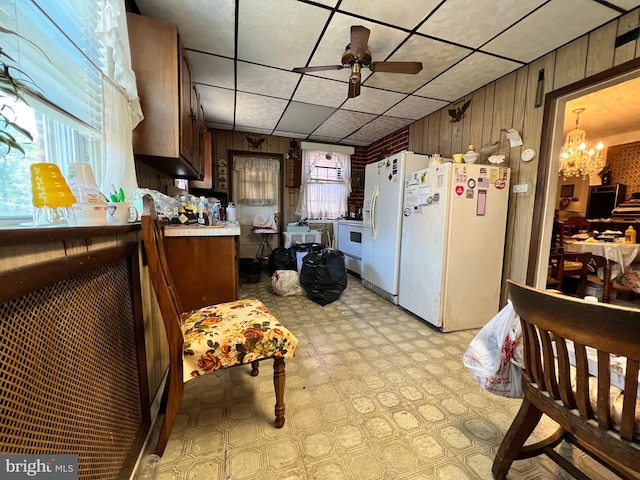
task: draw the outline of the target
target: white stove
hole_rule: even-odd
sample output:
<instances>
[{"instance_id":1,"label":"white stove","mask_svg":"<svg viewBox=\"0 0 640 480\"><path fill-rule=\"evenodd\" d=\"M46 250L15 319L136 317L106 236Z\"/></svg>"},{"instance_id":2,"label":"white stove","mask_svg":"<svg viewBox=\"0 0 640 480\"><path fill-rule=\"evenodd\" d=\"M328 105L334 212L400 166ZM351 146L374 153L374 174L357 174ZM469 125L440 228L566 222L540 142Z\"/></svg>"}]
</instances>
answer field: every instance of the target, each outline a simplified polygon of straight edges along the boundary
<instances>
[{"instance_id":1,"label":"white stove","mask_svg":"<svg viewBox=\"0 0 640 480\"><path fill-rule=\"evenodd\" d=\"M344 253L346 268L353 273L360 275L361 271L362 245L362 234L363 222L354 220L338 220L337 244L336 248Z\"/></svg>"}]
</instances>

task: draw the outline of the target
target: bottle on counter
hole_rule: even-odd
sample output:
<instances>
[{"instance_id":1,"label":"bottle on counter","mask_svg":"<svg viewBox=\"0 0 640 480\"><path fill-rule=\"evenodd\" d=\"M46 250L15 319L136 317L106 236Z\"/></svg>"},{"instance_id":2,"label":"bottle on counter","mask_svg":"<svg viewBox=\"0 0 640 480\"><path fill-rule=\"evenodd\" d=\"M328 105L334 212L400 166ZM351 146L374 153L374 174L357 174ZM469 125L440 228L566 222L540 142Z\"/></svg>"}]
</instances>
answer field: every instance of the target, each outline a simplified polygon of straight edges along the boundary
<instances>
[{"instance_id":1,"label":"bottle on counter","mask_svg":"<svg viewBox=\"0 0 640 480\"><path fill-rule=\"evenodd\" d=\"M624 243L631 244L635 244L636 242L636 230L630 225L625 232L625 238Z\"/></svg>"},{"instance_id":2,"label":"bottle on counter","mask_svg":"<svg viewBox=\"0 0 640 480\"><path fill-rule=\"evenodd\" d=\"M229 202L226 209L226 220L230 222L235 222L236 220L236 211L233 202Z\"/></svg>"},{"instance_id":3,"label":"bottle on counter","mask_svg":"<svg viewBox=\"0 0 640 480\"><path fill-rule=\"evenodd\" d=\"M200 195L198 205L198 225L209 225L209 216L208 203L206 197Z\"/></svg>"},{"instance_id":4,"label":"bottle on counter","mask_svg":"<svg viewBox=\"0 0 640 480\"><path fill-rule=\"evenodd\" d=\"M210 211L211 219L211 223L214 224L220 222L220 203L216 203L211 206Z\"/></svg>"}]
</instances>

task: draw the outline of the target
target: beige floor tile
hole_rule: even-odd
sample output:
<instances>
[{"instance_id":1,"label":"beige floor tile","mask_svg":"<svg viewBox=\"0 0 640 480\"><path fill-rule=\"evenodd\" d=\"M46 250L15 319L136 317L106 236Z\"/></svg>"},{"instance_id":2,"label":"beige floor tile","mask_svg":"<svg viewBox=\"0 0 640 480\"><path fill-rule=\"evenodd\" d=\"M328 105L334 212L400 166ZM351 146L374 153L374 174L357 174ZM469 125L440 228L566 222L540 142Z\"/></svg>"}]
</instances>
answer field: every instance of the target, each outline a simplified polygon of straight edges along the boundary
<instances>
[{"instance_id":1,"label":"beige floor tile","mask_svg":"<svg viewBox=\"0 0 640 480\"><path fill-rule=\"evenodd\" d=\"M362 287L358 279L350 275L347 289L338 300L322 308L305 297L279 297L273 294L265 272L261 283L241 285L241 298L259 298L301 341L295 358L286 363L286 423L282 429L273 428L274 404L272 365L264 361L258 377L249 376L249 366L214 373L187 383L183 402L160 467L159 479L252 480L348 480L489 479L492 459L520 404L520 400L497 397L479 389L462 363L462 355L477 331L442 333ZM515 462L510 473L511 480L564 479L572 478L544 456ZM561 444L559 452L575 461L595 478L614 478L602 467L568 445ZM542 438L555 428L548 419L536 430L533 440Z\"/></svg>"}]
</instances>

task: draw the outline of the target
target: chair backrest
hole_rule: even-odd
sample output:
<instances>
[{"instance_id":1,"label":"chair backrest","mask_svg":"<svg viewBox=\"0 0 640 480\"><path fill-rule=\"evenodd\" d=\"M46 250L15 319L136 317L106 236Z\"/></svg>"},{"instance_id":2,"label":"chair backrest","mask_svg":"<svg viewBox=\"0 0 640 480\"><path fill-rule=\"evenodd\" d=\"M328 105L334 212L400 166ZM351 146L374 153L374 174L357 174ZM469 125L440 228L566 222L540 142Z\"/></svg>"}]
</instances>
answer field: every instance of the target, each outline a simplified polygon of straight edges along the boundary
<instances>
[{"instance_id":1,"label":"chair backrest","mask_svg":"<svg viewBox=\"0 0 640 480\"><path fill-rule=\"evenodd\" d=\"M582 230L588 230L592 227L590 223L586 217L571 217L561 223L561 237L564 241L564 239L569 238L573 235L578 233Z\"/></svg>"},{"instance_id":2,"label":"chair backrest","mask_svg":"<svg viewBox=\"0 0 640 480\"><path fill-rule=\"evenodd\" d=\"M151 282L157 298L166 332L170 353L170 361L178 361L174 355L178 354L181 363L184 340L181 324L181 318L182 308L180 300L174 287L165 253L163 230L159 222L154 202L150 195L144 195L143 200L143 213L141 219L143 241Z\"/></svg>"},{"instance_id":3,"label":"chair backrest","mask_svg":"<svg viewBox=\"0 0 640 480\"><path fill-rule=\"evenodd\" d=\"M575 431L577 436L588 437L590 444L610 458L624 465L632 465L636 471L640 471L640 458L637 441L633 447L629 442L634 442L635 407L637 398L640 351L640 310L600 303L593 303L559 294L536 289L508 280L508 291L515 310L520 317L523 333L525 368L523 379L525 397L530 393L538 399L548 399L548 407L578 426ZM618 429L613 427L610 398L612 370L610 354L626 359L621 417L619 421L619 435L623 440L614 441ZM593 364L595 358L597 363L597 395L589 391L589 361ZM575 391L572 387L570 361L575 354L575 367Z\"/></svg>"},{"instance_id":4,"label":"chair backrest","mask_svg":"<svg viewBox=\"0 0 640 480\"><path fill-rule=\"evenodd\" d=\"M551 253L549 260L549 269L547 281L548 286L560 285L562 282L562 278L564 274L564 253Z\"/></svg>"}]
</instances>

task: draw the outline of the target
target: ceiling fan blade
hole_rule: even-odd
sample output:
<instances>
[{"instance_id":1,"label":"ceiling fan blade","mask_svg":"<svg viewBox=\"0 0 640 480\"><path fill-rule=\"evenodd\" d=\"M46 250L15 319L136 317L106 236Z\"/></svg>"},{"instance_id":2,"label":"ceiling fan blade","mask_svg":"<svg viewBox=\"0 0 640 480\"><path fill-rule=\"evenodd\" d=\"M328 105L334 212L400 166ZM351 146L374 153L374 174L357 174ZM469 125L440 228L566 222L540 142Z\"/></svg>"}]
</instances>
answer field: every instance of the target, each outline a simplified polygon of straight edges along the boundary
<instances>
[{"instance_id":1,"label":"ceiling fan blade","mask_svg":"<svg viewBox=\"0 0 640 480\"><path fill-rule=\"evenodd\" d=\"M359 26L351 26L350 49L353 56L359 59L364 58L366 54L366 50L370 33L370 30L365 27L357 25Z\"/></svg>"},{"instance_id":2,"label":"ceiling fan blade","mask_svg":"<svg viewBox=\"0 0 640 480\"><path fill-rule=\"evenodd\" d=\"M372 62L369 67L371 71L375 72L394 73L412 74L416 74L422 70L422 62Z\"/></svg>"},{"instance_id":3,"label":"ceiling fan blade","mask_svg":"<svg viewBox=\"0 0 640 480\"><path fill-rule=\"evenodd\" d=\"M349 82L349 85L348 98L354 98L360 95L361 84L359 80L357 83Z\"/></svg>"},{"instance_id":4,"label":"ceiling fan blade","mask_svg":"<svg viewBox=\"0 0 640 480\"><path fill-rule=\"evenodd\" d=\"M317 66L303 67L299 67L292 69L293 72L300 73L306 73L319 71L334 70L340 70L346 67L342 65L328 65L326 66Z\"/></svg>"}]
</instances>

